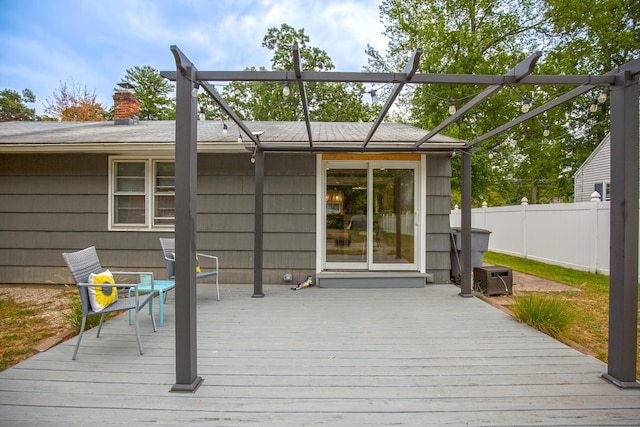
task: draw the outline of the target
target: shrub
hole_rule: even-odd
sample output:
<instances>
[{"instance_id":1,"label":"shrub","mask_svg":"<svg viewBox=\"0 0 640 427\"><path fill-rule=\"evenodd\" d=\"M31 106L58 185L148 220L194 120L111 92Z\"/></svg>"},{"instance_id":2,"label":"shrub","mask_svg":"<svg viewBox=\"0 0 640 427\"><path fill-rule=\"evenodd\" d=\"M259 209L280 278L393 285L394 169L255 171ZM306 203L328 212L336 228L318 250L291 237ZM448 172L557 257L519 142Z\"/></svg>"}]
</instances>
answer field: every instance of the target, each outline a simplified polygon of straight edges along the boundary
<instances>
[{"instance_id":1,"label":"shrub","mask_svg":"<svg viewBox=\"0 0 640 427\"><path fill-rule=\"evenodd\" d=\"M76 292L76 294L71 295L70 311L64 313L64 316L67 323L75 332L79 334L82 323L82 304L79 296ZM99 324L100 318L102 316L96 315L90 316L87 319L85 330L91 329Z\"/></svg>"},{"instance_id":2,"label":"shrub","mask_svg":"<svg viewBox=\"0 0 640 427\"><path fill-rule=\"evenodd\" d=\"M564 334L572 325L575 318L575 314L569 303L565 300L545 295L533 294L529 294L517 298L512 310L517 319L550 336L557 339L561 338Z\"/></svg>"}]
</instances>

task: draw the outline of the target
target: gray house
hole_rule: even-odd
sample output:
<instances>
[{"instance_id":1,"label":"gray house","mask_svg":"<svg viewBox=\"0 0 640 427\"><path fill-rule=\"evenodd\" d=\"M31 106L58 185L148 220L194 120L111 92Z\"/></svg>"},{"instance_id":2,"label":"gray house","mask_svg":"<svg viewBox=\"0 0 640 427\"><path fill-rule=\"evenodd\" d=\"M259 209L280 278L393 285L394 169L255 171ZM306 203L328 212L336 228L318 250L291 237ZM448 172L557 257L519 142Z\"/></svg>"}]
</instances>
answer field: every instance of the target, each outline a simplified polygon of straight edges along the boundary
<instances>
[{"instance_id":1,"label":"gray house","mask_svg":"<svg viewBox=\"0 0 640 427\"><path fill-rule=\"evenodd\" d=\"M610 200L610 159L611 155L610 148L610 135L608 134L578 169L574 176L574 202L583 202L591 200L591 195L595 190L599 193L602 201Z\"/></svg>"},{"instance_id":2,"label":"gray house","mask_svg":"<svg viewBox=\"0 0 640 427\"><path fill-rule=\"evenodd\" d=\"M578 169L574 175L574 202L582 202L591 200L591 194L596 190L600 195L601 202L610 200L611 196L611 135L607 134L605 137L585 161Z\"/></svg>"},{"instance_id":3,"label":"gray house","mask_svg":"<svg viewBox=\"0 0 640 427\"><path fill-rule=\"evenodd\" d=\"M404 124L382 123L371 143L374 153L331 153L330 146L360 145L371 127L371 123L311 123L319 149L316 153L267 153L265 157L264 238L264 283L285 283L284 276L290 273L294 282L312 274L324 285L356 285L362 277L375 286L424 284L427 277L438 283L449 282L449 268L450 154L464 142L438 135L429 147L409 154L386 152L384 147L413 144L428 132ZM106 268L153 271L161 279L166 275L158 238L174 236L174 180L175 122L121 120L114 122L0 122L0 283L72 283L60 253L95 245ZM198 121L198 201L197 236L198 250L220 256L221 283L251 283L253 279L254 175L252 155L235 124L212 121ZM265 141L286 143L306 140L305 122L246 122L247 126Z\"/></svg>"}]
</instances>

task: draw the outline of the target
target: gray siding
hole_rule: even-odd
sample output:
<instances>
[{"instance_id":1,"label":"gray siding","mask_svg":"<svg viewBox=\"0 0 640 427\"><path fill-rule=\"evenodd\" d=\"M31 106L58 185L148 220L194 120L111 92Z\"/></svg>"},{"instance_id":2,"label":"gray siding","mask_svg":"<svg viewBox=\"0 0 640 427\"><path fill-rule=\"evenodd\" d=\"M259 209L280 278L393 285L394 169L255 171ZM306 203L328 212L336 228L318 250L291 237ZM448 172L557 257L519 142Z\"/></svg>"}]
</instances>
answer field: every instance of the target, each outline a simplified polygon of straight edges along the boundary
<instances>
[{"instance_id":1,"label":"gray siding","mask_svg":"<svg viewBox=\"0 0 640 427\"><path fill-rule=\"evenodd\" d=\"M590 201L591 195L593 193L595 184L610 182L611 155L610 152L610 135L607 135L580 167L574 176L574 202Z\"/></svg>"},{"instance_id":2,"label":"gray siding","mask_svg":"<svg viewBox=\"0 0 640 427\"><path fill-rule=\"evenodd\" d=\"M134 232L108 231L108 154L4 154L0 155L0 283L72 283L60 253L95 245L105 268L152 271L161 279L166 275L158 237L168 237L173 233L146 231ZM254 166L250 163L248 154L200 154L198 158L198 250L220 256L222 283L253 283L254 196ZM265 191L264 282L273 284L282 283L282 274L291 273L297 281L315 272L315 224L316 156L307 154L267 154L265 166ZM449 258L450 164L448 155L429 155L427 159L426 241L427 272L432 273L437 284L449 281Z\"/></svg>"},{"instance_id":3,"label":"gray siding","mask_svg":"<svg viewBox=\"0 0 640 427\"><path fill-rule=\"evenodd\" d=\"M434 154L426 156L426 210L425 214L426 218L426 272L433 274L435 283L448 283L450 278L450 222L449 217L451 209L450 201L451 187L451 169L450 156L446 154Z\"/></svg>"},{"instance_id":4,"label":"gray siding","mask_svg":"<svg viewBox=\"0 0 640 427\"><path fill-rule=\"evenodd\" d=\"M224 283L253 283L254 214L254 165L250 163L248 154L205 154L199 156L198 243L199 250L215 253L220 257L221 269L220 280ZM315 271L315 156L303 154L265 154L264 279L265 283L283 283L283 274L292 273L296 280L303 280L305 276Z\"/></svg>"},{"instance_id":5,"label":"gray siding","mask_svg":"<svg viewBox=\"0 0 640 427\"><path fill-rule=\"evenodd\" d=\"M158 237L172 234L150 231L132 232L108 231L108 154L0 154L0 283L71 283L60 253L95 245L105 268L150 270L163 279L166 275ZM254 168L246 154L200 154L199 158L198 199L198 250L219 255L221 264L220 280L224 283L249 283L253 282ZM315 271L315 157L310 155L279 154L266 156L265 200L264 277L266 283L282 283L282 274L290 273L299 278Z\"/></svg>"},{"instance_id":6,"label":"gray siding","mask_svg":"<svg viewBox=\"0 0 640 427\"><path fill-rule=\"evenodd\" d=\"M597 183L610 182L610 136L607 136L594 151L581 167L574 177L574 202L580 202L589 201Z\"/></svg>"}]
</instances>

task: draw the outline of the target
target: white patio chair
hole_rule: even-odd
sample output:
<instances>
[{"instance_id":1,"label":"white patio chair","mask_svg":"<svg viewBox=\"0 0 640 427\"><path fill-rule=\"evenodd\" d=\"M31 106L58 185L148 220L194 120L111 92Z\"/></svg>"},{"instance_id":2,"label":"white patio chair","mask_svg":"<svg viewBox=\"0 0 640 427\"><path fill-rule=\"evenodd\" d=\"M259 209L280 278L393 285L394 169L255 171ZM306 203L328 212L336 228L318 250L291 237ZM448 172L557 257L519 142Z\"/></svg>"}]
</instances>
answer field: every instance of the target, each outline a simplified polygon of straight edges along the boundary
<instances>
[{"instance_id":1,"label":"white patio chair","mask_svg":"<svg viewBox=\"0 0 640 427\"><path fill-rule=\"evenodd\" d=\"M167 273L167 279L175 279L175 239L171 238L159 238L166 263ZM215 276L215 280L217 300L220 301L218 277L219 267L219 261L217 256L200 253L198 251L197 255L199 261L202 258L211 259L215 262L215 266L212 269L205 271L205 267L201 265L199 267L201 271L196 273L196 280L198 280L209 277Z\"/></svg>"},{"instance_id":2,"label":"white patio chair","mask_svg":"<svg viewBox=\"0 0 640 427\"><path fill-rule=\"evenodd\" d=\"M140 281L139 276L150 276L151 282L151 287L153 291L153 273L143 272L119 272L113 271L114 276L131 275L137 275L139 279L134 279L133 283L106 285L118 288L134 289L134 296L118 298L99 312L95 312L90 302L88 288L98 286L92 283L88 283L90 274L99 274L103 272L95 247L93 246L76 252L62 254L65 261L78 289L82 305L82 323L72 359L75 360L85 327L87 316L102 314L96 337L100 336L101 328L107 313L128 310L135 310L135 330L140 354L144 354L139 329L139 312L147 303L152 308L154 292L140 296L137 288ZM156 324L152 309L150 310L153 329L156 333Z\"/></svg>"}]
</instances>

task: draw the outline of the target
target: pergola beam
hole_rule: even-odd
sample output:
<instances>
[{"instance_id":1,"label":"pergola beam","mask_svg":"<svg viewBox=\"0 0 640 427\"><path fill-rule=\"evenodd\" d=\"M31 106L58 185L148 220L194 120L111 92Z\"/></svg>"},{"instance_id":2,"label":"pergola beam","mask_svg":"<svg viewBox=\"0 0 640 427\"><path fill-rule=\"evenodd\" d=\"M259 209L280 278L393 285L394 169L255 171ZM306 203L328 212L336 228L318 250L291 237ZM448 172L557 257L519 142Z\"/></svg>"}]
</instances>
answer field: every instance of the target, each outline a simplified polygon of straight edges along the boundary
<instances>
[{"instance_id":1,"label":"pergola beam","mask_svg":"<svg viewBox=\"0 0 640 427\"><path fill-rule=\"evenodd\" d=\"M484 86L509 84L516 86L530 85L543 86L578 86L586 84L599 85L610 85L615 83L615 77L611 75L530 75L516 82L516 75L488 75L440 74L418 73L411 78L410 83L417 84L479 85ZM378 83L382 84L408 82L404 73L339 72L333 72L301 71L300 79L305 82L345 82ZM291 81L297 79L295 73L291 71L197 71L195 77L199 81L250 81L273 82ZM164 71L161 75L171 81L176 81L176 71Z\"/></svg>"},{"instance_id":2,"label":"pergola beam","mask_svg":"<svg viewBox=\"0 0 640 427\"><path fill-rule=\"evenodd\" d=\"M299 89L301 100L306 126L309 144L311 147L313 144L312 135L310 121L306 91L302 78L301 61L299 48L296 44L292 48L293 54L294 66L294 70Z\"/></svg>"},{"instance_id":3,"label":"pergola beam","mask_svg":"<svg viewBox=\"0 0 640 427\"><path fill-rule=\"evenodd\" d=\"M429 140L438 133L464 116L469 111L481 103L503 87L503 85L492 85L477 95L469 102L460 108L457 112L446 119L429 132L426 136L421 139L415 144L416 148ZM538 51L524 60L506 74L514 77L516 83L520 81L527 76L532 73L536 63L542 54Z\"/></svg>"},{"instance_id":4,"label":"pergola beam","mask_svg":"<svg viewBox=\"0 0 640 427\"><path fill-rule=\"evenodd\" d=\"M595 85L585 85L574 89L571 91L539 107L524 114L509 122L498 127L471 141L468 145L471 146L493 137L520 124L564 103L577 97L594 89Z\"/></svg>"},{"instance_id":5,"label":"pergola beam","mask_svg":"<svg viewBox=\"0 0 640 427\"><path fill-rule=\"evenodd\" d=\"M206 82L200 82L200 84L203 88L216 102L231 119L245 134L249 138L253 141L255 145L259 147L261 144L259 138L255 135L252 132L246 125L244 122L226 102L220 95L214 87L210 85Z\"/></svg>"},{"instance_id":6,"label":"pergola beam","mask_svg":"<svg viewBox=\"0 0 640 427\"><path fill-rule=\"evenodd\" d=\"M405 76L405 81L396 83L395 84L388 98L380 112L378 117L372 126L362 145L362 149L366 148L369 142L398 96L405 84L413 78L418 69L420 58L423 52L423 49L419 48L413 54L406 65L404 71Z\"/></svg>"}]
</instances>

